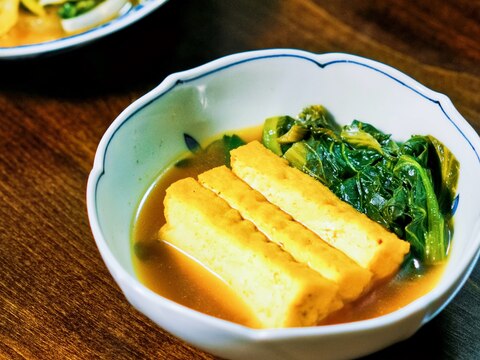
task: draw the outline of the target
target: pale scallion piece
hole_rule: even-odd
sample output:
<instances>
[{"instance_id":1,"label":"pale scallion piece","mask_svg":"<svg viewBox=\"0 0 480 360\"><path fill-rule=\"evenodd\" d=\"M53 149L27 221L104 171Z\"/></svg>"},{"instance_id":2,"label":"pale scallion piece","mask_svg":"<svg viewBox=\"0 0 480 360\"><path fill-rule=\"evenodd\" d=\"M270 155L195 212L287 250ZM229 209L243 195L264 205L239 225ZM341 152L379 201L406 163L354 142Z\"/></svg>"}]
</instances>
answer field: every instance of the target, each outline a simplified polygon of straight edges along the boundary
<instances>
[{"instance_id":1,"label":"pale scallion piece","mask_svg":"<svg viewBox=\"0 0 480 360\"><path fill-rule=\"evenodd\" d=\"M85 8L78 11L78 5L75 6L76 3L68 2L61 8L65 8L68 4L72 4L69 10L68 8L65 14L60 13L61 18L62 16L61 24L64 30L69 33L73 33L85 30L101 24L118 16L122 9L128 2L128 0L106 0L95 6L93 8L89 8L87 12ZM91 4L90 0L85 0L85 7Z\"/></svg>"},{"instance_id":2,"label":"pale scallion piece","mask_svg":"<svg viewBox=\"0 0 480 360\"><path fill-rule=\"evenodd\" d=\"M67 2L67 0L39 0L39 4L42 6L53 5L59 5Z\"/></svg>"},{"instance_id":3,"label":"pale scallion piece","mask_svg":"<svg viewBox=\"0 0 480 360\"><path fill-rule=\"evenodd\" d=\"M38 16L44 16L46 13L44 7L37 1L39 0L20 0L22 5L29 10L29 11Z\"/></svg>"},{"instance_id":4,"label":"pale scallion piece","mask_svg":"<svg viewBox=\"0 0 480 360\"><path fill-rule=\"evenodd\" d=\"M0 0L0 36L5 34L16 24L18 20L19 6L19 0Z\"/></svg>"}]
</instances>

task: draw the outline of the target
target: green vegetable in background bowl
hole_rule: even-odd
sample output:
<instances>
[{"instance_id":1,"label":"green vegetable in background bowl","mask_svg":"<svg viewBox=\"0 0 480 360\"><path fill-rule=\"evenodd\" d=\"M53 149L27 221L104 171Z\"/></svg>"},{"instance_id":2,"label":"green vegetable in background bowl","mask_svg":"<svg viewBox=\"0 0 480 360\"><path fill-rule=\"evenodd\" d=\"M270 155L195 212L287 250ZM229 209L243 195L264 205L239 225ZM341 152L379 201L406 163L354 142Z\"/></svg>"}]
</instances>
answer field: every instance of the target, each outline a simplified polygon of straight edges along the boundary
<instances>
[{"instance_id":1,"label":"green vegetable in background bowl","mask_svg":"<svg viewBox=\"0 0 480 360\"><path fill-rule=\"evenodd\" d=\"M337 196L385 227L411 243L413 256L427 265L440 263L447 257L451 235L453 231L452 210L459 172L459 162L446 146L432 136L415 135L404 142L397 142L391 139L391 135L383 133L370 124L355 120L349 125L340 127L324 106L315 105L304 109L296 118L288 116L280 116L267 119L264 125L262 141L273 152L287 159L291 165L314 177L330 188Z\"/></svg>"}]
</instances>

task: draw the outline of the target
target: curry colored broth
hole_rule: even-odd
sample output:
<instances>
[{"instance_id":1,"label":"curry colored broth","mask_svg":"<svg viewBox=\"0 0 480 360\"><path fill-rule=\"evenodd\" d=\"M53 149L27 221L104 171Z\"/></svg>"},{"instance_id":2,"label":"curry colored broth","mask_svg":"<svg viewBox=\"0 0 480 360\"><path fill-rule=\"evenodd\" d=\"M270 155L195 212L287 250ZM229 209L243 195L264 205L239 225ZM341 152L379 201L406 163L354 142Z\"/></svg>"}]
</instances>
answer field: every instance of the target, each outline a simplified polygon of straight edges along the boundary
<instances>
[{"instance_id":1,"label":"curry colored broth","mask_svg":"<svg viewBox=\"0 0 480 360\"><path fill-rule=\"evenodd\" d=\"M58 9L56 6L47 8L45 16L37 16L20 9L18 21L13 28L9 30L9 32L1 36L0 37L0 47L11 47L38 43L57 39L66 36L66 35L61 26L59 18L57 14Z\"/></svg>"},{"instance_id":2,"label":"curry colored broth","mask_svg":"<svg viewBox=\"0 0 480 360\"><path fill-rule=\"evenodd\" d=\"M133 228L134 266L140 281L157 293L183 305L210 315L252 327L258 327L257 322L249 309L223 281L187 255L167 243L158 240L158 230L165 223L163 201L167 187L177 180L190 176L195 177L204 171L223 164L224 157L219 148L214 147L209 151L204 153L202 157L193 158L181 167L173 166L161 175L142 200ZM400 273L390 281L378 286L365 296L353 303L348 305L325 320L322 324L344 323L372 318L387 314L401 308L429 292L438 282L444 270L444 265L429 268L420 276ZM261 128L254 128L236 133L247 141L261 138Z\"/></svg>"}]
</instances>

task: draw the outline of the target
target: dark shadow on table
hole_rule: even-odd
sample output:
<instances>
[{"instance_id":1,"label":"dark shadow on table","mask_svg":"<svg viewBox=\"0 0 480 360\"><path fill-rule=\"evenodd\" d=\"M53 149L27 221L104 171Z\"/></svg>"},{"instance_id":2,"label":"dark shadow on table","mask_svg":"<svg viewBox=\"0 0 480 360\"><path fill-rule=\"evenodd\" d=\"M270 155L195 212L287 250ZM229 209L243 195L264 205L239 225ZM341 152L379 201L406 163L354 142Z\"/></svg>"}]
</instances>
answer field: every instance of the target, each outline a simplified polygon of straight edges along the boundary
<instances>
[{"instance_id":1,"label":"dark shadow on table","mask_svg":"<svg viewBox=\"0 0 480 360\"><path fill-rule=\"evenodd\" d=\"M237 31L233 23L236 9L214 1L177 0L169 1L154 12L136 23L118 32L83 46L61 52L28 59L6 60L0 61L1 77L0 90L25 92L42 96L67 97L89 97L105 94L115 94L136 90L144 92L158 84L170 73L185 70L202 64L223 55L228 51L241 51L248 50L233 33ZM274 7L277 0L267 2ZM263 27L267 24L258 23L254 26ZM255 32L255 28L247 30ZM232 35L230 41L227 35Z\"/></svg>"},{"instance_id":2,"label":"dark shadow on table","mask_svg":"<svg viewBox=\"0 0 480 360\"><path fill-rule=\"evenodd\" d=\"M443 339L441 328L441 321L436 318L422 328L412 337L404 341L391 346L386 349L369 356L362 358L362 360L382 360L386 359L393 360L400 359L404 360L425 359L445 359Z\"/></svg>"}]
</instances>

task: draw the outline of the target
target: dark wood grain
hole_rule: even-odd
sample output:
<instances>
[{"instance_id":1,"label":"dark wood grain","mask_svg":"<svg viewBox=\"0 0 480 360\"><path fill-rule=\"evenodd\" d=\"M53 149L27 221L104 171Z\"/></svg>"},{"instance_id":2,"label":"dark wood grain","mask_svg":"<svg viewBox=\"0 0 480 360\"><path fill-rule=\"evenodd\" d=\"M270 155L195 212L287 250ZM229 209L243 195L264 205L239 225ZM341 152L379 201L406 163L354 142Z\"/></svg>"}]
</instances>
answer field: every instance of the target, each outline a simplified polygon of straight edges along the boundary
<instances>
[{"instance_id":1,"label":"dark wood grain","mask_svg":"<svg viewBox=\"0 0 480 360\"><path fill-rule=\"evenodd\" d=\"M227 54L254 49L280 47L299 48L315 52L348 52L379 60L398 68L433 89L448 95L457 108L476 130L480 131L480 1L388 1L336 0L330 1L172 0L145 19L118 33L86 46L63 53L32 59L0 62L0 359L213 359L213 357L180 341L158 327L132 308L114 283L100 257L89 228L85 203L85 187L97 145L104 131L122 109L160 82L168 73L186 69ZM369 357L373 359L400 358L472 359L480 357L480 268L477 264L470 278L454 300L443 312L411 338Z\"/></svg>"}]
</instances>

